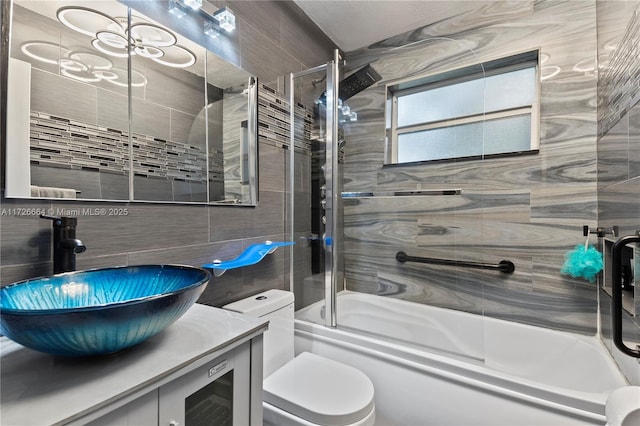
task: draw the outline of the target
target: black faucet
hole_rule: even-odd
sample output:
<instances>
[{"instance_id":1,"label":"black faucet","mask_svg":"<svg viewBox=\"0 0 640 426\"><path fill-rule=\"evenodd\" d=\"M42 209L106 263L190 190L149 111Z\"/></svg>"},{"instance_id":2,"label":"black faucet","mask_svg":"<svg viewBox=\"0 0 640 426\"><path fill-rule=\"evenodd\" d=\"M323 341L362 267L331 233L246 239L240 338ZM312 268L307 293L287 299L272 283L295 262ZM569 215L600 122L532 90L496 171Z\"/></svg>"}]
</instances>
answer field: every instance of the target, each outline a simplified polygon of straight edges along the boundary
<instances>
[{"instance_id":1,"label":"black faucet","mask_svg":"<svg viewBox=\"0 0 640 426\"><path fill-rule=\"evenodd\" d=\"M52 220L53 226L53 272L54 274L76 270L76 254L86 252L86 247L81 240L76 238L77 217L59 217L44 215L40 215L41 218Z\"/></svg>"}]
</instances>

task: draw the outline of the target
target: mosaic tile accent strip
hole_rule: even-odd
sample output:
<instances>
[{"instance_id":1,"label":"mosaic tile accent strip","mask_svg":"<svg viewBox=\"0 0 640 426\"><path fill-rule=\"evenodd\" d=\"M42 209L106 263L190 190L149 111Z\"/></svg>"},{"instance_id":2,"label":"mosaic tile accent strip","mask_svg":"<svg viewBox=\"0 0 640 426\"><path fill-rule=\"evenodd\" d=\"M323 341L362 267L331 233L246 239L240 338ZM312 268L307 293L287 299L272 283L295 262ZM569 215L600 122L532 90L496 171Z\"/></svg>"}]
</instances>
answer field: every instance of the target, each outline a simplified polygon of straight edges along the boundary
<instances>
[{"instance_id":1,"label":"mosaic tile accent strip","mask_svg":"<svg viewBox=\"0 0 640 426\"><path fill-rule=\"evenodd\" d=\"M88 124L32 110L31 115L30 142L30 162L42 166L96 171L119 174L127 174L128 167L129 135L126 131ZM202 148L174 141L167 141L142 134L132 134L135 153L133 167L135 175L193 182L206 182L206 154Z\"/></svg>"},{"instance_id":2,"label":"mosaic tile accent strip","mask_svg":"<svg viewBox=\"0 0 640 426\"><path fill-rule=\"evenodd\" d=\"M598 136L604 136L638 101L638 94L640 87L640 61L628 59L638 57L640 41L640 5L630 19L624 36L611 56L608 66L603 71L598 84Z\"/></svg>"},{"instance_id":3,"label":"mosaic tile accent strip","mask_svg":"<svg viewBox=\"0 0 640 426\"><path fill-rule=\"evenodd\" d=\"M41 112L32 111L30 136L31 144L31 162L42 166L83 170L91 170L125 175L128 169L128 140L129 136L127 131L88 124ZM193 182L206 182L206 153L204 148L169 140L165 140L142 134L134 133L132 137L135 154L133 161L133 172L138 176ZM260 83L258 94L258 131L260 142L279 147L289 146L289 103L273 89ZM299 119L296 123L296 148L309 151L313 119L310 111L301 104L296 104L296 115ZM222 158L219 152L214 152L209 155L211 163L220 165Z\"/></svg>"},{"instance_id":4,"label":"mosaic tile accent strip","mask_svg":"<svg viewBox=\"0 0 640 426\"><path fill-rule=\"evenodd\" d=\"M123 174L126 169L127 147L128 135L122 131L88 124L39 112L31 112L30 139L30 157L32 164L37 164L45 166L83 170L92 170Z\"/></svg>"},{"instance_id":5,"label":"mosaic tile accent strip","mask_svg":"<svg viewBox=\"0 0 640 426\"><path fill-rule=\"evenodd\" d=\"M260 138L260 143L267 143L279 147L289 146L289 131L290 127L289 118L289 102L275 90L263 84L259 84L258 93L258 134ZM310 143L313 120L312 112L307 109L303 104L296 104L296 108L295 113L298 118L295 131L298 136L295 141L296 148L310 151L311 148Z\"/></svg>"}]
</instances>

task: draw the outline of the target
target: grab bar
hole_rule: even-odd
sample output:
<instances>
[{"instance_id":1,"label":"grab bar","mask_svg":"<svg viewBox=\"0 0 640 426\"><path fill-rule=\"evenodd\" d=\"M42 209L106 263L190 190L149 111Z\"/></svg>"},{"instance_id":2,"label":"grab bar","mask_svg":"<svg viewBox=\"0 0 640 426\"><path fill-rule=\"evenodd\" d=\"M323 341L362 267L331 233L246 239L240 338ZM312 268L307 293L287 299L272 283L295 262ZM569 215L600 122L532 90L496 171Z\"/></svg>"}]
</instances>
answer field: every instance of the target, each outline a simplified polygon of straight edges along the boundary
<instances>
[{"instance_id":1,"label":"grab bar","mask_svg":"<svg viewBox=\"0 0 640 426\"><path fill-rule=\"evenodd\" d=\"M361 198L384 197L411 196L441 196L462 195L462 189L458 188L452 189L424 190L408 190L388 191L366 192L341 192L341 198Z\"/></svg>"},{"instance_id":2,"label":"grab bar","mask_svg":"<svg viewBox=\"0 0 640 426\"><path fill-rule=\"evenodd\" d=\"M396 254L396 260L400 262L414 262L432 264L445 265L470 268L498 270L503 273L513 273L515 270L515 266L513 262L506 260L502 260L497 264L490 264L484 263L463 261L443 259L410 256L401 251Z\"/></svg>"},{"instance_id":3,"label":"grab bar","mask_svg":"<svg viewBox=\"0 0 640 426\"><path fill-rule=\"evenodd\" d=\"M630 348L625 345L622 338L622 319L623 314L622 303L622 260L623 249L627 244L640 242L640 235L630 235L619 238L612 246L612 317L613 339L615 346L622 352L632 357L640 358L640 345L635 349Z\"/></svg>"}]
</instances>

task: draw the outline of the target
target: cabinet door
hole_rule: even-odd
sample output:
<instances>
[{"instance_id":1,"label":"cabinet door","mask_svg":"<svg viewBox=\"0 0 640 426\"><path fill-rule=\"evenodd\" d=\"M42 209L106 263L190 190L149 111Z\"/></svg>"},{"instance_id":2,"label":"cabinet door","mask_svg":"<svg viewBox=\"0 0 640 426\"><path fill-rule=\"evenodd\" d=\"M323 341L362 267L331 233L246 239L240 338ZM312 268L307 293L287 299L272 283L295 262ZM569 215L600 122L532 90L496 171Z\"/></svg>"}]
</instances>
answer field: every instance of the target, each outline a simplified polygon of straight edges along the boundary
<instances>
[{"instance_id":1,"label":"cabinet door","mask_svg":"<svg viewBox=\"0 0 640 426\"><path fill-rule=\"evenodd\" d=\"M87 426L152 426L158 424L158 390L154 390L143 396L93 421L85 424Z\"/></svg>"},{"instance_id":2,"label":"cabinet door","mask_svg":"<svg viewBox=\"0 0 640 426\"><path fill-rule=\"evenodd\" d=\"M250 406L250 347L248 342L223 355L207 361L192 371L160 388L159 393L159 425L164 426L244 426L249 424Z\"/></svg>"}]
</instances>

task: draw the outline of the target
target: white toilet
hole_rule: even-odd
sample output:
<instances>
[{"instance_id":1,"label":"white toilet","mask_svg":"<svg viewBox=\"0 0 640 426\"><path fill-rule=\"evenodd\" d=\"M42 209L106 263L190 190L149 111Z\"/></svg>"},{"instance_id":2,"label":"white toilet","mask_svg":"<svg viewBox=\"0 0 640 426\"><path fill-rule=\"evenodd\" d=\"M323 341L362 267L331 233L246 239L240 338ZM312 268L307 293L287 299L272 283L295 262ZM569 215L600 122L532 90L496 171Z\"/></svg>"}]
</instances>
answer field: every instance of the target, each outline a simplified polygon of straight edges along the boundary
<instances>
[{"instance_id":1,"label":"white toilet","mask_svg":"<svg viewBox=\"0 0 640 426\"><path fill-rule=\"evenodd\" d=\"M264 335L264 373L263 412L265 425L323 425L368 426L373 425L375 420L374 389L371 380L362 372L350 366L307 352L294 357L294 297L292 292L278 290L270 290L227 305L223 309L269 319L269 329Z\"/></svg>"},{"instance_id":2,"label":"white toilet","mask_svg":"<svg viewBox=\"0 0 640 426\"><path fill-rule=\"evenodd\" d=\"M640 425L640 386L627 386L616 389L612 392L607 399L605 408L605 412L607 423L605 426L635 426Z\"/></svg>"}]
</instances>

